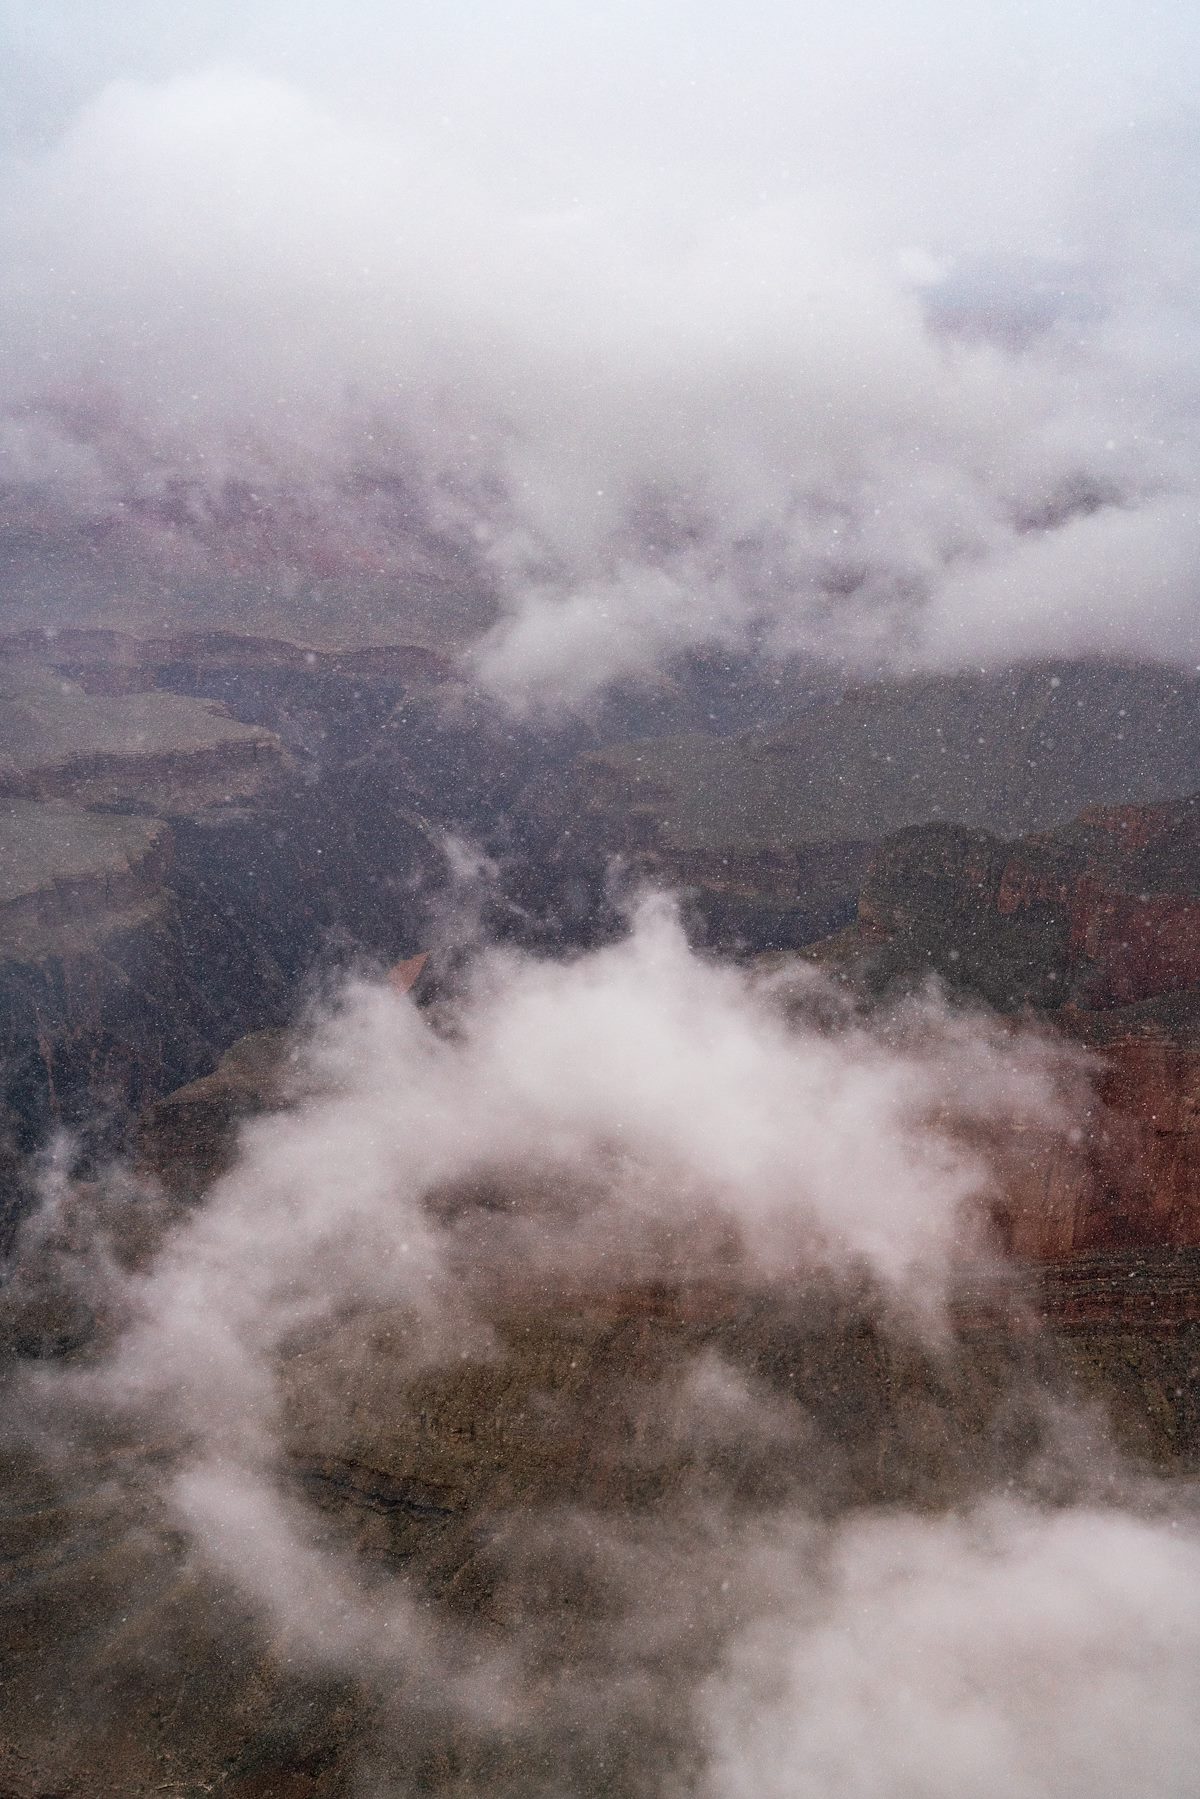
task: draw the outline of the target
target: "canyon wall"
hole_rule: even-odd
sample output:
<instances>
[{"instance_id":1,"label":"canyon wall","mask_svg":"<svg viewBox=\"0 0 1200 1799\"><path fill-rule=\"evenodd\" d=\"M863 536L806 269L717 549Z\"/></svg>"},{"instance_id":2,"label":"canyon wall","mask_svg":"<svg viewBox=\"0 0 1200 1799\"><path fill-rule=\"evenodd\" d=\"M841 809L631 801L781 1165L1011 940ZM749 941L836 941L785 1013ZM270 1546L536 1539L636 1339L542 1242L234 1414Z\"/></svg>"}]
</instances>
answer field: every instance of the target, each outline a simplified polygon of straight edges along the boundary
<instances>
[{"instance_id":1,"label":"canyon wall","mask_svg":"<svg viewBox=\"0 0 1200 1799\"><path fill-rule=\"evenodd\" d=\"M1164 804L1090 809L1065 829L1007 842L984 832L939 825L915 827L890 837L876 852L864 884L856 925L818 948L817 957L877 995L935 978L950 992L1063 1036L1087 1056L1092 1099L1079 1140L1027 1160L996 1207L999 1224L1012 1252L1035 1263L1115 1253L1200 1250L1200 802L1193 798Z\"/></svg>"},{"instance_id":2,"label":"canyon wall","mask_svg":"<svg viewBox=\"0 0 1200 1799\"><path fill-rule=\"evenodd\" d=\"M356 765L354 740L325 752L323 717L360 733L391 713L410 681L426 677L432 659L421 651L361 652L316 670L296 647L199 641L190 665L186 640L148 646L112 633L68 633L61 639L6 640L0 658L0 1122L15 1151L36 1148L59 1123L71 1126L98 1149L117 1143L145 1104L205 1071L240 1036L291 1017L307 974L329 956L376 954L386 962L421 947L423 891L442 869L437 837L401 784ZM286 728L295 723L301 689L310 701L296 748L259 716L236 717L215 689L233 682L248 714L272 712L262 694L284 676L273 713ZM190 667L195 693L155 686L163 678L181 681Z\"/></svg>"}]
</instances>

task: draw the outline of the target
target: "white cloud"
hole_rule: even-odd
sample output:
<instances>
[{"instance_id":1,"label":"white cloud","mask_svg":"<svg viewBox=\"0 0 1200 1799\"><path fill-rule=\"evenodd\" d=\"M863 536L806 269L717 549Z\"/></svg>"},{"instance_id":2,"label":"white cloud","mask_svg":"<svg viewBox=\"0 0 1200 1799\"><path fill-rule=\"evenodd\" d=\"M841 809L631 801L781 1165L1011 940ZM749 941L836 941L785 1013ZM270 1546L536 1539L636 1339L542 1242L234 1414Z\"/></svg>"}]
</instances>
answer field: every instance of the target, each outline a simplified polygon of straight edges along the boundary
<instances>
[{"instance_id":1,"label":"white cloud","mask_svg":"<svg viewBox=\"0 0 1200 1799\"><path fill-rule=\"evenodd\" d=\"M1081 1508L1045 1514L1012 1503L993 1503L960 1518L868 1517L844 1525L828 1540L785 1537L763 1552L758 1576L777 1596L731 1646L722 1672L707 1685L698 1702L712 1755L701 1789L708 1799L783 1799L798 1792L826 1799L1114 1799L1134 1791L1148 1799L1182 1799L1191 1789L1200 1731L1191 1697L1200 1668L1200 1637L1195 1602L1200 1582L1200 1542L1173 1523Z\"/></svg>"},{"instance_id":2,"label":"white cloud","mask_svg":"<svg viewBox=\"0 0 1200 1799\"><path fill-rule=\"evenodd\" d=\"M211 572L249 554L220 492L232 476L277 523L261 578L275 565L405 579L399 540L418 523L458 536L501 590L503 617L478 657L483 678L518 701L574 703L589 687L642 671L697 638L736 643L751 633L803 653L943 659L1044 648L1127 647L1192 658L1191 622L1112 581L1095 630L1082 600L1052 593L1066 549L1055 543L1044 567L1022 533L1080 492L1097 496L1068 537L1074 587L1106 565L1114 504L1136 515L1139 553L1168 586L1189 555L1196 493L1195 238L1187 205L1197 160L1189 113L1198 42L1186 9L1167 9L1151 33L1123 7L1034 18L1007 8L777 12L616 14L602 32L555 6L523 20L501 6L401 29L386 9L356 5L334 31L322 9L257 5L169 29L135 6L81 27L78 45L25 17L25 94L41 94L40 131L11 140L0 178L8 254L0 290L7 447L21 504L48 535L102 516L133 562L162 558L161 595L198 541ZM203 526L176 519L181 481Z\"/></svg>"},{"instance_id":3,"label":"white cloud","mask_svg":"<svg viewBox=\"0 0 1200 1799\"><path fill-rule=\"evenodd\" d=\"M647 899L623 942L561 964L493 951L440 1027L390 990L356 984L310 1040L294 1107L244 1126L236 1165L173 1231L152 1267L124 1281L105 1263L125 1325L105 1357L36 1383L43 1434L57 1415L128 1419L155 1451L171 1513L222 1594L227 1629L249 1609L282 1665L360 1684L403 1758L431 1720L480 1765L495 1783L497 1744L547 1779L645 1734L639 1792L667 1795L683 1751L703 1799L779 1794L1052 1799L1182 1799L1195 1766L1200 1554L1194 1524L1167 1512L1168 1489L1124 1495L1111 1458L1085 1430L1057 1447L1079 1502L989 1497L986 1455L954 1510L864 1507L851 1450L869 1490L891 1428L900 1428L921 1492L943 1492L940 1425L905 1399L903 1346L924 1330L929 1362L953 1388L957 1349L941 1309L959 1268L988 1260L989 1138L1018 1132L1024 1148L1070 1125L1077 1069L1045 1043L923 1001L877 1022L859 1021L816 972L785 989L695 955L665 901ZM863 1295L866 1270L874 1327L896 1347L895 1379L875 1389L828 1357L814 1313L816 1367L837 1372L844 1443L805 1409L829 1398L727 1357L727 1338L689 1335L656 1363L644 1337L634 1363L595 1354L579 1390L530 1394L542 1430L597 1434L605 1480L564 1506L537 1501L537 1453L518 1503L485 1512L487 1555L508 1598L482 1621L431 1601L419 1565L360 1560L294 1487L294 1460L406 1444L399 1463L419 1483L424 1463L404 1407L412 1384L468 1363L494 1366L502 1395L513 1317L561 1328L633 1289L679 1283L760 1315L801 1291ZM691 1469L668 1506L610 1504L617 1469L652 1478L659 1467ZM606 1594L602 1610L573 1613L564 1657L558 1579ZM1015 1380L1013 1417L1051 1412Z\"/></svg>"},{"instance_id":4,"label":"white cloud","mask_svg":"<svg viewBox=\"0 0 1200 1799\"><path fill-rule=\"evenodd\" d=\"M957 1263L987 1258L992 1173L965 1126L1055 1132L1068 1116L1069 1066L1036 1041L1018 1042L927 1004L912 1007L895 1042L847 1021L837 1033L785 1020L772 989L694 955L666 901L646 900L626 941L563 965L493 952L446 1036L390 991L358 986L312 1045L309 1096L299 1109L246 1126L239 1161L126 1297L135 1314L112 1363L83 1381L109 1404L166 1413L193 1443L196 1468L180 1489L191 1528L235 1577L246 1545L248 1590L303 1639L303 1608L263 1570L305 1567L312 1553L292 1509L273 1500L282 1429L276 1363L285 1345L366 1308L401 1307L418 1319L416 1362L452 1359L469 1340L485 1341L494 1312L512 1300L668 1278L769 1287L805 1271L868 1271L913 1318L934 1325ZM477 1199L491 1185L513 1196L499 1210Z\"/></svg>"}]
</instances>

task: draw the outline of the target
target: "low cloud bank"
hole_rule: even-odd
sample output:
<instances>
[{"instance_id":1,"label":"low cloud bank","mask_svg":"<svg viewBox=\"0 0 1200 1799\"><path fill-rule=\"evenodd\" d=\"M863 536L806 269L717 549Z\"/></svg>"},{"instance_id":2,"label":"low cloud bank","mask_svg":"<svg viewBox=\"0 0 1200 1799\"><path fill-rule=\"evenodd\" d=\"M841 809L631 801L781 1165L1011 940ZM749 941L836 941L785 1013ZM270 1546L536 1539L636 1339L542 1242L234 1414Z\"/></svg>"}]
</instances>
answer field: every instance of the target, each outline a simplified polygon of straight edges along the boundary
<instances>
[{"instance_id":1,"label":"low cloud bank","mask_svg":"<svg viewBox=\"0 0 1200 1799\"><path fill-rule=\"evenodd\" d=\"M162 1389L215 1453L257 1454L274 1413L270 1359L297 1333L325 1325L346 1306L415 1305L422 1320L422 1355L442 1356L459 1331L512 1294L611 1290L649 1279L769 1283L814 1270L860 1271L931 1321L943 1305L957 1265L989 1257L988 1203L996 1188L986 1155L967 1141L985 1127L1048 1133L1067 1128L1070 1061L1045 1044L1012 1040L984 1023L915 1002L893 1021L891 1040L842 1009L836 1029L789 1022L769 984L759 991L742 971L703 960L689 946L672 904L648 897L621 943L563 963L494 951L485 955L447 1034L388 989L356 986L309 1048L314 1092L299 1109L246 1126L238 1165L169 1247L136 1297L141 1318L123 1345L113 1379L132 1398ZM818 1014L838 1004L815 971L801 983Z\"/></svg>"},{"instance_id":2,"label":"low cloud bank","mask_svg":"<svg viewBox=\"0 0 1200 1799\"><path fill-rule=\"evenodd\" d=\"M616 8L603 33L554 5L523 21L498 5L462 22L405 19L358 0L331 34L321 7L252 6L170 26L127 3L68 37L18 6L12 132L1 156L0 422L11 595L33 618L80 610L210 617L215 596L252 592L276 627L394 636L413 622L470 641L478 678L521 708L578 706L607 684L645 679L679 652L711 644L884 667L1010 659L1028 652L1118 651L1200 661L1195 621L1196 461L1195 19L1169 6L1149 33L1133 9L923 8L903 25L874 5L732 16Z\"/></svg>"}]
</instances>

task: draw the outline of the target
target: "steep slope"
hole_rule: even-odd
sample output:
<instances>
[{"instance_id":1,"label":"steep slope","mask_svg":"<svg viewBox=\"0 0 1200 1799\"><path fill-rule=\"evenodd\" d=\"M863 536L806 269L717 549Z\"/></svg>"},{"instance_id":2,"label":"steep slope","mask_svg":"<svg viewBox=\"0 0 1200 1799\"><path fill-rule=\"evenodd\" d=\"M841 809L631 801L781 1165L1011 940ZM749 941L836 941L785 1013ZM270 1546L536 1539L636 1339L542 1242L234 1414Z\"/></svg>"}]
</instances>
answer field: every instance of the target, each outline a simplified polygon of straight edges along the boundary
<instances>
[{"instance_id":1,"label":"steep slope","mask_svg":"<svg viewBox=\"0 0 1200 1799\"><path fill-rule=\"evenodd\" d=\"M405 649L353 652L331 666L292 646L202 638L188 664L197 694L155 687L162 676L182 676L189 648L176 641L152 646L111 633L78 633L9 643L0 663L0 798L4 876L0 899L0 1100L18 1142L30 1147L59 1121L84 1127L101 1142L110 1142L148 1101L207 1069L246 1031L283 1024L297 1003L299 985L331 940L393 959L421 947L421 887L436 879L442 858L433 834L390 769L373 779L354 763L362 740L438 659ZM274 694L285 723L295 720L299 695L308 694L313 717L293 755L259 715L239 720L210 688L231 687L241 698ZM346 719L342 742L327 754L325 718Z\"/></svg>"},{"instance_id":2,"label":"steep slope","mask_svg":"<svg viewBox=\"0 0 1200 1799\"><path fill-rule=\"evenodd\" d=\"M1200 681L1147 664L1099 662L1030 663L980 674L912 677L849 690L831 705L808 705L793 725L770 734L730 739L692 737L629 744L597 753L586 762L598 814L668 850L742 852L824 840L872 840L907 824L942 819L1012 834L1064 823L1088 804L1174 797L1200 787Z\"/></svg>"},{"instance_id":3,"label":"steep slope","mask_svg":"<svg viewBox=\"0 0 1200 1799\"><path fill-rule=\"evenodd\" d=\"M545 808L563 810L566 786L578 828L653 877L689 887L711 942L758 951L798 947L850 921L872 843L903 826L938 820L1012 834L1063 824L1087 805L1175 797L1200 788L1200 688L1195 677L1140 663L1064 662L1030 664L974 674L896 679L848 690L833 701L800 689L795 719L784 727L729 738L695 734L619 744L581 756L568 779L549 780Z\"/></svg>"},{"instance_id":4,"label":"steep slope","mask_svg":"<svg viewBox=\"0 0 1200 1799\"><path fill-rule=\"evenodd\" d=\"M1166 804L1092 809L1065 829L1010 842L962 827L928 826L903 831L880 846L863 889L856 925L813 951L868 992L879 996L937 977L950 992L1038 1020L1074 1041L1091 1059L1095 1109L1084 1137L1017 1181L1002 1210L1004 1230L1017 1254L1038 1261L1112 1255L1167 1255L1183 1270L1200 1246L1200 798ZM1089 1274L1060 1275L1056 1289L1066 1309L1121 1317L1130 1287L1108 1283L1098 1263ZM1200 1259L1182 1288L1165 1290L1159 1303L1144 1281L1135 1289L1180 1323L1200 1321Z\"/></svg>"}]
</instances>

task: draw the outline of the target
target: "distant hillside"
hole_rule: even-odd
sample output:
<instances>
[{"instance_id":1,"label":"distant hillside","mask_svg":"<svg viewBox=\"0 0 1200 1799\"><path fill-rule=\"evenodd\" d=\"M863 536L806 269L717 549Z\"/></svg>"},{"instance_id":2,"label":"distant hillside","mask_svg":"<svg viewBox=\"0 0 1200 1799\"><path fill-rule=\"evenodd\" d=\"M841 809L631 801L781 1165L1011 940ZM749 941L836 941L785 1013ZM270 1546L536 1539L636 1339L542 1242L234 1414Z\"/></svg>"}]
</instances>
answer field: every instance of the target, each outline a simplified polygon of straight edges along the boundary
<instances>
[{"instance_id":1,"label":"distant hillside","mask_svg":"<svg viewBox=\"0 0 1200 1799\"><path fill-rule=\"evenodd\" d=\"M1065 823L1088 805L1174 798L1200 789L1200 678L1154 665L1090 661L1029 664L989 673L921 676L853 688L829 705L814 707L808 697L796 721L774 732L726 739L697 735L632 742L590 754L578 766L586 807L613 846L675 852L751 852L823 841L871 841L910 824L941 820L1016 835Z\"/></svg>"},{"instance_id":2,"label":"distant hillside","mask_svg":"<svg viewBox=\"0 0 1200 1799\"><path fill-rule=\"evenodd\" d=\"M1200 1009L1200 795L1164 804L1091 808L1069 826L1011 841L968 827L934 824L904 829L877 846L861 887L856 924L817 951L825 961L860 964L872 987L918 981L935 972L946 985L968 991L998 1009L1102 1014L1141 1029L1160 1016L1172 1034L1195 1038Z\"/></svg>"}]
</instances>

